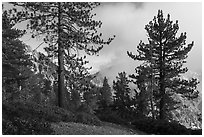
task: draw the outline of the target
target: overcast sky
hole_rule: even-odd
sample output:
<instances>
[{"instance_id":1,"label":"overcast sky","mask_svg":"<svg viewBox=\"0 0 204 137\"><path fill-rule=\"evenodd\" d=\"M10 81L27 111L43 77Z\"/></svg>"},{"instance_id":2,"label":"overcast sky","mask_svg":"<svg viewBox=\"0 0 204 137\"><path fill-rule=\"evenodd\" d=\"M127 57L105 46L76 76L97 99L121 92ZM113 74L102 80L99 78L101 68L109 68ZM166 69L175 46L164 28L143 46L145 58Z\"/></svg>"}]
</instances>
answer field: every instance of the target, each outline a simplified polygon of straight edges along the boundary
<instances>
[{"instance_id":1,"label":"overcast sky","mask_svg":"<svg viewBox=\"0 0 204 137\"><path fill-rule=\"evenodd\" d=\"M163 10L164 16L165 18L169 14L171 15L171 19L175 22L178 19L180 28L178 34L179 36L181 32L187 32L187 44L194 40L194 46L192 50L189 54L187 61L187 66L191 72L195 72L201 75L202 69L202 3L176 3L148 3L104 3L94 11L97 13L97 19L100 19L103 23L101 31L107 36L112 36L114 33L116 36L115 40L108 46L104 47L100 53L100 57L90 57L90 65L93 66L93 71L101 71L103 74L108 76L111 80L114 79L118 72L125 71L129 74L133 72L135 67L140 63L135 61L127 56L127 51L136 52L136 46L139 44L140 40L147 42L147 37L145 29L144 30L145 25L149 23L157 13L159 9Z\"/></svg>"},{"instance_id":2,"label":"overcast sky","mask_svg":"<svg viewBox=\"0 0 204 137\"><path fill-rule=\"evenodd\" d=\"M107 38L116 35L115 40L109 45L104 47L100 52L98 57L88 57L89 62L90 60L89 66L92 66L93 68L91 72L95 72L100 71L103 75L108 77L111 83L118 73L122 71L126 71L128 75L129 74L133 73L135 68L139 65L139 62L133 60L127 56L127 51L136 52L136 46L139 44L140 40L147 42L147 35L145 29L144 30L145 25L149 23L157 13L159 9L163 10L164 17L167 17L167 14L170 14L171 18L174 22L178 19L180 28L178 34L179 36L181 32L187 32L187 43L194 41L194 47L190 52L187 61L187 66L192 73L197 73L201 76L202 68L202 4L197 2L192 3L190 2L174 2L170 3L164 2L161 3L157 2L151 3L147 2L141 3L136 2L132 3L127 3L123 2L117 3L103 3L93 11L98 15L94 18L103 22L102 27L99 31L103 33L104 37ZM25 37L24 42L30 45L33 49L37 47L41 42L41 40L38 41ZM42 51L42 47L38 49Z\"/></svg>"}]
</instances>

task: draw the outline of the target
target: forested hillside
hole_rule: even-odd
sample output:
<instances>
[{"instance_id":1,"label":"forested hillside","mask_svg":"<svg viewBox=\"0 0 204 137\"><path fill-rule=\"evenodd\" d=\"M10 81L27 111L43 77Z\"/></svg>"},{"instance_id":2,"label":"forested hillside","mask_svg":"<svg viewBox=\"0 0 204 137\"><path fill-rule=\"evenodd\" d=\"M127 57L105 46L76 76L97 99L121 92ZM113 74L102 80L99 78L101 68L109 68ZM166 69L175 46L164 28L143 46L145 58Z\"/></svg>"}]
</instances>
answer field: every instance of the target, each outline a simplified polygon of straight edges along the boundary
<instances>
[{"instance_id":1,"label":"forested hillside","mask_svg":"<svg viewBox=\"0 0 204 137\"><path fill-rule=\"evenodd\" d=\"M118 36L103 37L104 34L97 31L103 26L101 21L95 20L96 14L92 13L94 9L101 5L97 2L10 2L11 9L3 9L2 16L2 131L3 135L20 135L81 134L89 135L92 134L115 134L119 135L148 134L171 134L181 135L202 134L202 112L200 108L202 100L200 91L197 88L199 82L197 77L182 78L182 75L188 72L188 68L184 66L189 53L194 46L194 42L186 44L187 34L185 33L177 34L179 27L178 21L172 21L169 14L164 18L162 10L158 10L158 14L145 26L148 42L141 41L138 45L135 52L133 48L131 51L124 51L130 59L141 62L139 65L131 69L136 71L131 75L124 71L118 73L114 80L110 81L109 76L103 75L99 72L92 74L90 73L91 67L87 67L88 61L87 56L92 56L99 55L105 46L110 46ZM36 49L32 49L32 45L26 45L21 39L25 34L29 34L31 39L41 38L46 45L43 52ZM23 22L27 29L21 30L15 26ZM130 84L135 85L130 87Z\"/></svg>"}]
</instances>

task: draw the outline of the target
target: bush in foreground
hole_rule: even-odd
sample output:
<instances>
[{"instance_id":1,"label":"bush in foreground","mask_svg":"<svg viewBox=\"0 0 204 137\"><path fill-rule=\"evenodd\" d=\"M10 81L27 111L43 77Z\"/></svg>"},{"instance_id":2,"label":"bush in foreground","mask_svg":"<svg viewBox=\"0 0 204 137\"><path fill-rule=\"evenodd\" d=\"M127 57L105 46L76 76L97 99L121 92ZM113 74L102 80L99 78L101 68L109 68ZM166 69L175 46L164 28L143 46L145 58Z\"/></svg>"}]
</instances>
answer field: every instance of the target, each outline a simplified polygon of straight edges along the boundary
<instances>
[{"instance_id":1,"label":"bush in foreground","mask_svg":"<svg viewBox=\"0 0 204 137\"><path fill-rule=\"evenodd\" d=\"M189 129L190 134L193 135L202 135L202 129Z\"/></svg>"},{"instance_id":2,"label":"bush in foreground","mask_svg":"<svg viewBox=\"0 0 204 137\"><path fill-rule=\"evenodd\" d=\"M42 120L44 119L33 118L15 117L13 117L13 118L9 120L7 119L3 119L2 124L2 134L5 135L46 135L53 134L53 132L51 128L50 127L50 123L46 121Z\"/></svg>"},{"instance_id":3,"label":"bush in foreground","mask_svg":"<svg viewBox=\"0 0 204 137\"><path fill-rule=\"evenodd\" d=\"M11 102L3 103L2 107L3 111L2 109L3 115L5 112L5 116L8 115L21 116L32 117L36 117L40 119L45 119L45 121L54 122L64 121L66 122L74 120L75 118L74 114L70 111L65 110L61 108L55 106L41 105L36 103L30 102L14 101L16 102Z\"/></svg>"},{"instance_id":4,"label":"bush in foreground","mask_svg":"<svg viewBox=\"0 0 204 137\"><path fill-rule=\"evenodd\" d=\"M142 119L139 119L134 121L132 124L136 126L134 127L140 130L150 134L165 135L183 135L198 134L202 134L202 130L196 130L188 129L184 126L176 122L170 122L163 120L156 120L146 118Z\"/></svg>"},{"instance_id":5,"label":"bush in foreground","mask_svg":"<svg viewBox=\"0 0 204 137\"><path fill-rule=\"evenodd\" d=\"M104 121L112 123L124 125L128 124L128 121L122 118L118 115L117 111L105 110L103 111L97 112L97 114L96 114L98 118L102 121Z\"/></svg>"},{"instance_id":6,"label":"bush in foreground","mask_svg":"<svg viewBox=\"0 0 204 137\"><path fill-rule=\"evenodd\" d=\"M94 116L94 111L90 108L91 107L85 104L83 104L76 110L75 115L76 113L76 122L90 125L94 125L101 126L101 122L97 116L95 114Z\"/></svg>"},{"instance_id":7,"label":"bush in foreground","mask_svg":"<svg viewBox=\"0 0 204 137\"><path fill-rule=\"evenodd\" d=\"M54 133L50 127L50 123L53 122L75 122L87 124L92 125L99 125L102 123L101 122L95 115L83 112L73 112L54 106L42 105L36 104L38 103L28 102L17 101L13 102L3 102L2 107L2 120L3 118L2 127L3 125L2 132L3 134L18 135L24 135L41 134L45 135L52 134Z\"/></svg>"},{"instance_id":8,"label":"bush in foreground","mask_svg":"<svg viewBox=\"0 0 204 137\"><path fill-rule=\"evenodd\" d=\"M89 125L92 125L101 126L101 121L98 119L99 118L94 115L89 114L85 112L78 112L76 115L76 121L77 123L81 123Z\"/></svg>"},{"instance_id":9,"label":"bush in foreground","mask_svg":"<svg viewBox=\"0 0 204 137\"><path fill-rule=\"evenodd\" d=\"M50 122L59 121L61 120L63 115L62 116L56 113L50 112L49 114L49 110L48 107L44 107L39 105L39 104L28 102L24 102L17 101L13 102L3 102L2 107L2 132L3 134L12 135L34 135L32 134L39 135L46 135L53 134L53 132L50 126Z\"/></svg>"}]
</instances>

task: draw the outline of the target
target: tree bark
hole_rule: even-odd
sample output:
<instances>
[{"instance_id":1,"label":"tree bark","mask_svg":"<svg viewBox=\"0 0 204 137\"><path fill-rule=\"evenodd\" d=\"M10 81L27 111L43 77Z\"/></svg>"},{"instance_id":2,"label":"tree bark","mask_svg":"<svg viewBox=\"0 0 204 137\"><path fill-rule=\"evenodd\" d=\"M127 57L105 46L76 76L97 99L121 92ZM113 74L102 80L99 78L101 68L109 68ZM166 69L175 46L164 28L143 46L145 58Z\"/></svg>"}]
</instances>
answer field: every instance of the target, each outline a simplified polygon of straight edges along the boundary
<instances>
[{"instance_id":1,"label":"tree bark","mask_svg":"<svg viewBox=\"0 0 204 137\"><path fill-rule=\"evenodd\" d=\"M151 89L150 93L151 91L150 96L151 94L150 98L150 102L152 114L152 119L155 119L154 103L153 102L153 88L154 78L153 65L154 65L153 62L153 58L152 45L150 45L151 59L151 87L150 91Z\"/></svg>"},{"instance_id":2,"label":"tree bark","mask_svg":"<svg viewBox=\"0 0 204 137\"><path fill-rule=\"evenodd\" d=\"M159 107L160 112L159 113L159 117L162 121L165 117L165 112L164 108L165 102L164 95L165 97L165 87L164 78L165 80L164 71L165 71L164 68L164 64L165 56L164 56L165 54L164 47L162 43L162 36L161 38L162 33L160 31L160 98L161 96Z\"/></svg>"},{"instance_id":3,"label":"tree bark","mask_svg":"<svg viewBox=\"0 0 204 137\"><path fill-rule=\"evenodd\" d=\"M65 96L64 85L65 87L64 80L64 56L63 47L62 47L63 45L61 39L61 30L62 32L61 27L61 5L59 1L58 4L58 103L59 107L64 108L65 108Z\"/></svg>"}]
</instances>

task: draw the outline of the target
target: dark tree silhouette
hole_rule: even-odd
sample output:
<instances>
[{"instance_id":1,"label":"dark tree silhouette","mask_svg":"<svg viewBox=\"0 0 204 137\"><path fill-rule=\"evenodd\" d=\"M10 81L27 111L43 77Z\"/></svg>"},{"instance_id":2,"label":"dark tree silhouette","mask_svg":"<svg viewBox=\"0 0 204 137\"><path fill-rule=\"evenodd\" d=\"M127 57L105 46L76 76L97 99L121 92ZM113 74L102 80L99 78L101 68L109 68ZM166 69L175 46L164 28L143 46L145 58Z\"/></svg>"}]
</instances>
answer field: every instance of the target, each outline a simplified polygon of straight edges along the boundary
<instances>
[{"instance_id":1,"label":"dark tree silhouette","mask_svg":"<svg viewBox=\"0 0 204 137\"><path fill-rule=\"evenodd\" d=\"M148 25L145 26L145 30L147 31L149 44L146 44L141 41L137 47L138 55L135 55L130 52L127 52L129 57L133 58L131 59L142 61L148 64L151 68L153 72L154 82L157 90L154 93L154 97L157 97L158 102L159 114L159 119L164 119L168 117L170 111L178 107L175 103L179 103L173 99L172 95L176 94L180 94L184 97L189 99L193 99L198 97L198 92L196 89L198 83L197 79L193 78L189 80L182 79L181 75L188 71L187 67L183 67L183 64L186 63L187 54L189 53L193 46L193 42L186 45L186 33L182 33L178 38L176 35L179 29L178 22L174 23L170 19L170 15L165 19L161 10L159 10L158 15L154 17L153 21L150 21ZM137 80L137 75L132 75L131 77ZM142 69L141 67L137 67L136 70L140 69ZM148 74L151 75L150 71Z\"/></svg>"},{"instance_id":2,"label":"dark tree silhouette","mask_svg":"<svg viewBox=\"0 0 204 137\"><path fill-rule=\"evenodd\" d=\"M153 95L153 91L155 91L156 90L155 81L153 78L153 72L149 65L146 63L145 63L138 67L137 67L136 71L138 75L136 77L137 81L132 80L133 83L136 84L139 90L135 90L136 93L134 98L135 102L135 105L137 109L137 113L138 115L143 117L144 116L148 116L150 112L153 119L155 119L155 101L156 101L154 96ZM133 75L130 75L130 77L134 79L135 77L134 73ZM154 80L154 84L153 82Z\"/></svg>"},{"instance_id":3,"label":"dark tree silhouette","mask_svg":"<svg viewBox=\"0 0 204 137\"><path fill-rule=\"evenodd\" d=\"M112 102L112 97L111 88L109 84L108 83L108 79L105 77L104 76L103 85L100 90L100 93L98 103L100 108L103 109L104 109L109 106Z\"/></svg>"},{"instance_id":4,"label":"dark tree silhouette","mask_svg":"<svg viewBox=\"0 0 204 137\"><path fill-rule=\"evenodd\" d=\"M110 38L105 42L101 37L102 33L98 34L97 29L101 27L102 23L101 21L96 21L93 19L94 16L91 12L95 7L99 5L99 3L79 2L26 2L20 3L21 2L12 4L23 7L22 11L18 11L15 7L11 12L11 14L13 10L13 17L12 21L15 23L20 22L27 20L29 21L27 27L32 30L32 37L40 36L44 36L44 42L50 45L45 49L50 57L56 57L58 60L58 103L60 107L65 107L65 93L64 89L65 87L64 82L65 84L64 75L64 69L71 67L69 63L69 58L78 54L79 50L82 50L91 55L97 54L103 47L103 45L108 44L114 39ZM65 64L67 65L65 68Z\"/></svg>"},{"instance_id":5,"label":"dark tree silhouette","mask_svg":"<svg viewBox=\"0 0 204 137\"><path fill-rule=\"evenodd\" d=\"M116 77L116 81L113 81L113 89L115 90L114 95L115 93L114 100L114 105L115 109L119 112L119 115L123 118L128 118L125 116L128 116L130 114L131 110L131 108L130 108L132 104L131 99L129 94L130 94L129 81L127 77L127 74L124 72L118 73L118 76Z\"/></svg>"},{"instance_id":6,"label":"dark tree silhouette","mask_svg":"<svg viewBox=\"0 0 204 137\"><path fill-rule=\"evenodd\" d=\"M27 79L28 79L30 75L29 74L32 65L30 56L31 55L27 54L28 50L28 46L23 43L23 42L19 40L25 32L17 29L14 29L13 26L10 21L9 14L6 10L2 14L2 78L3 94L6 92L10 92L13 96L14 97L15 96L21 91L23 82Z\"/></svg>"}]
</instances>

